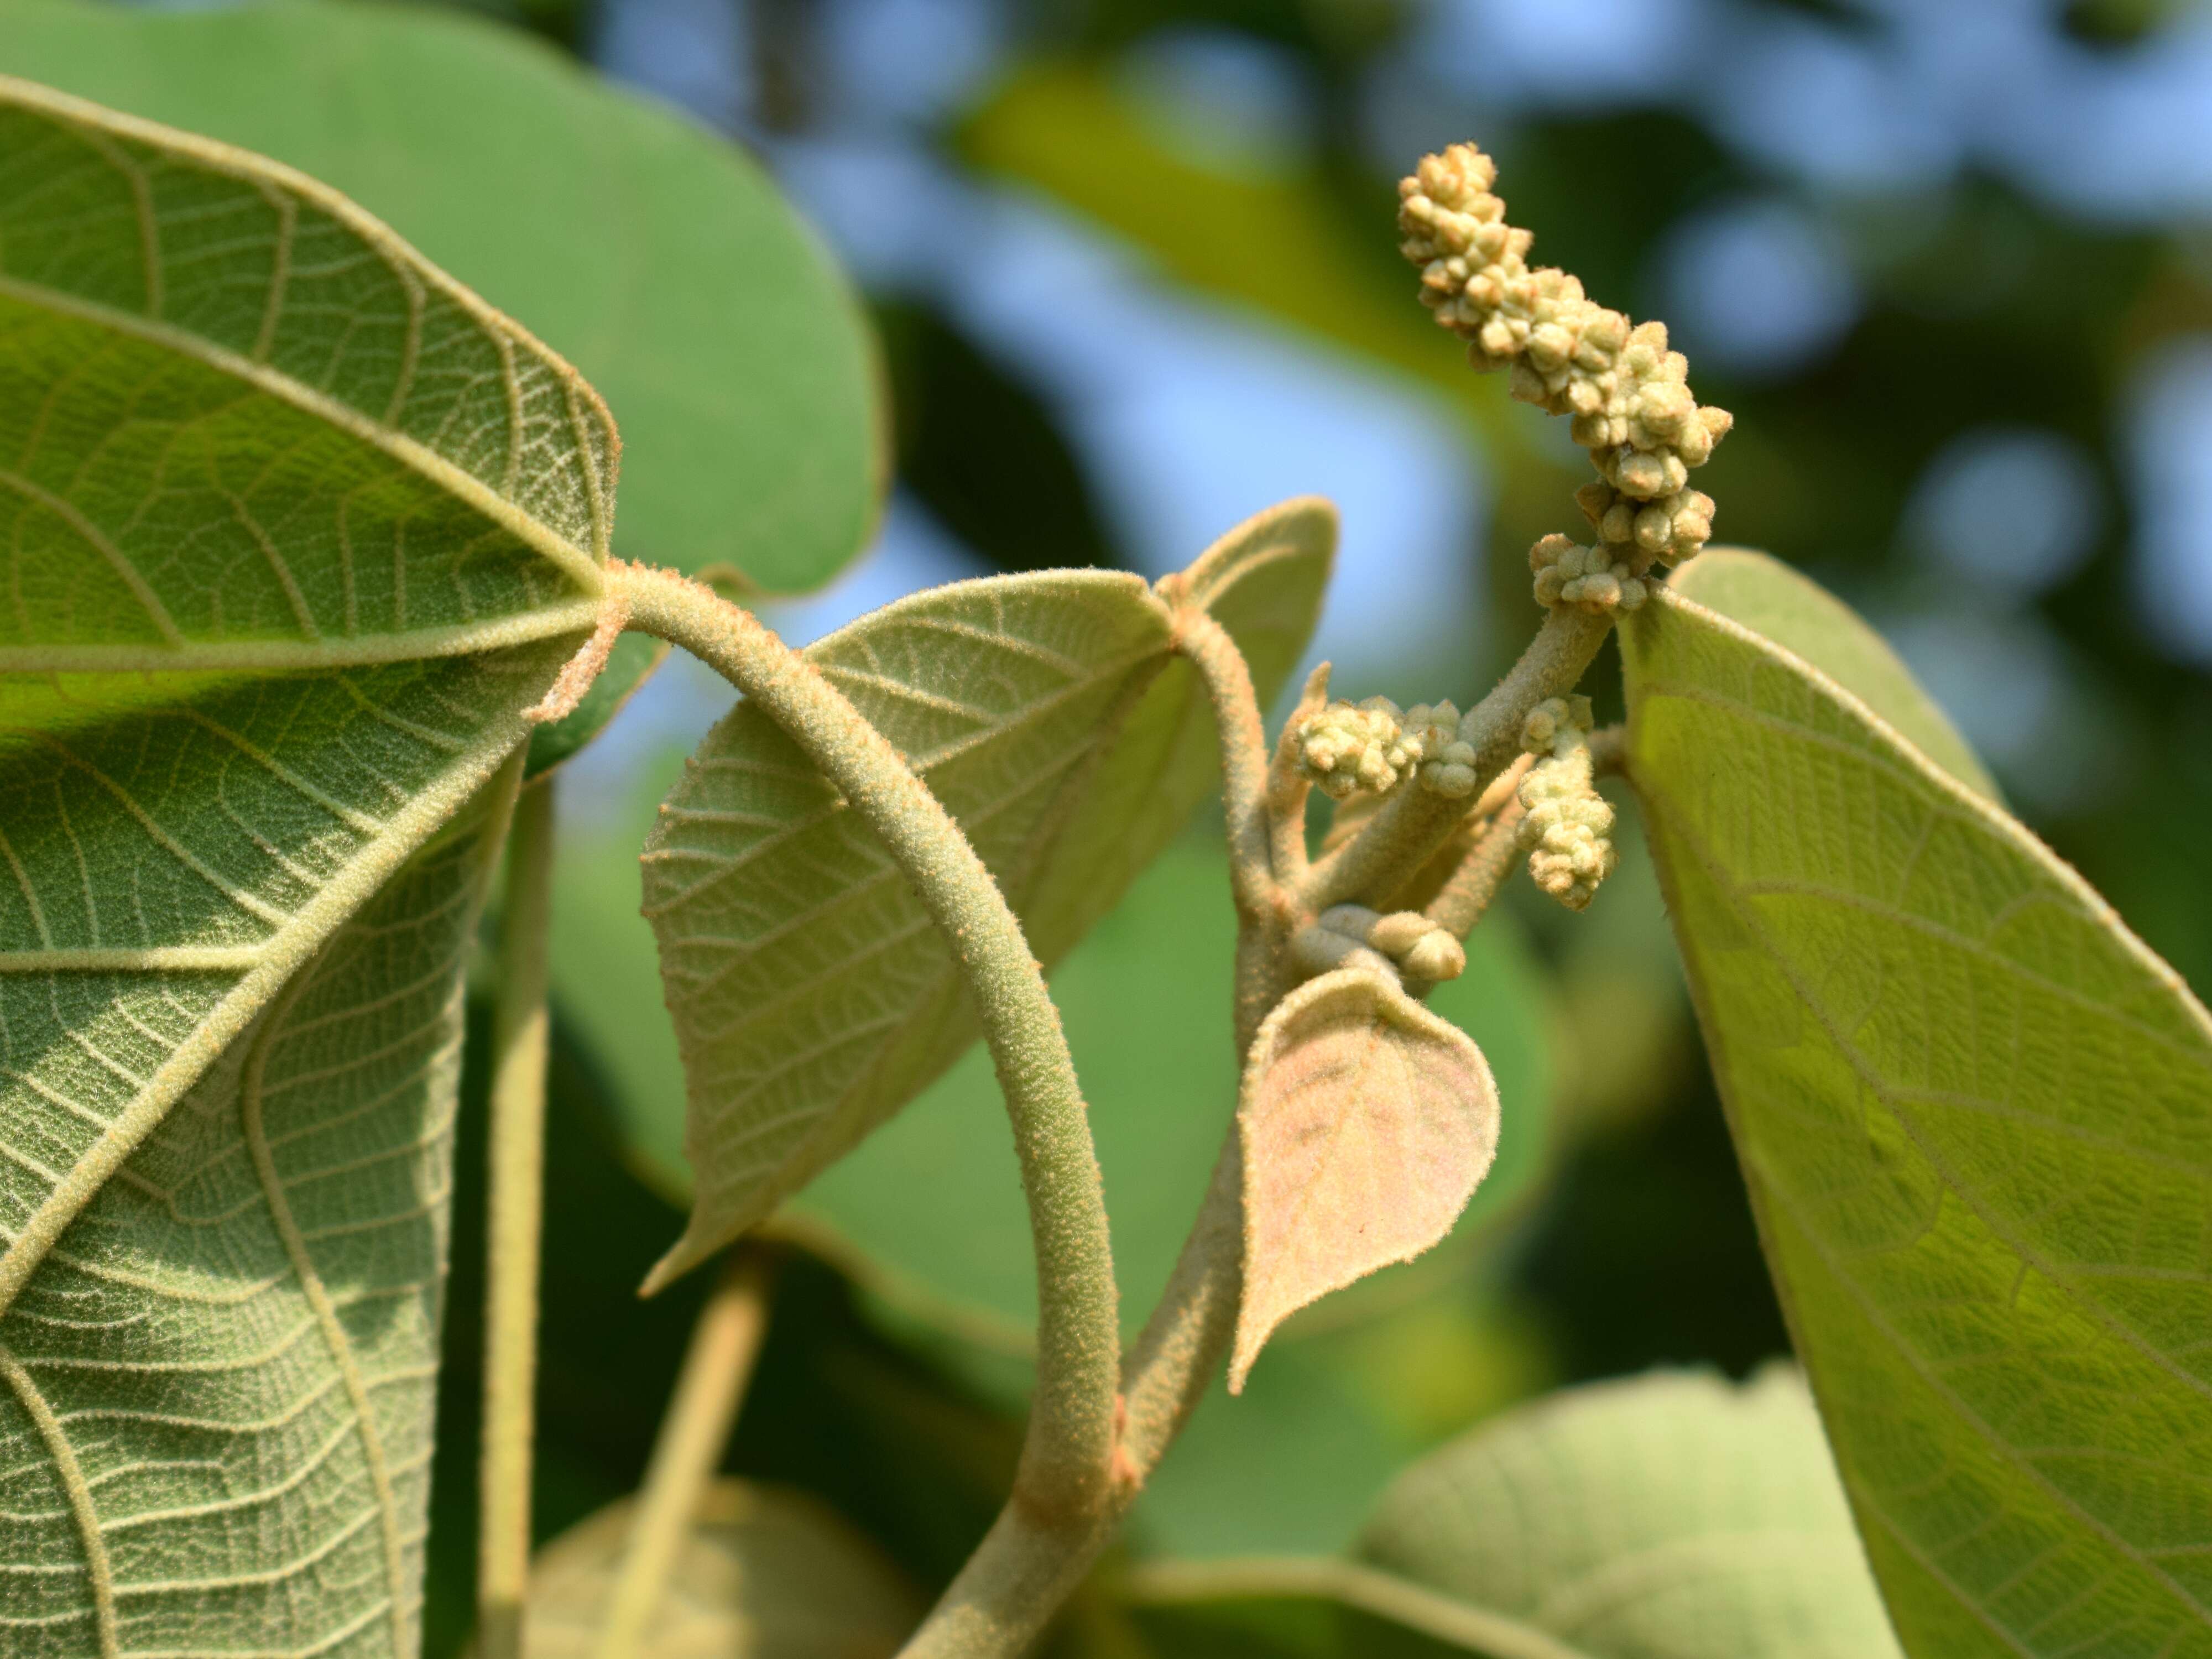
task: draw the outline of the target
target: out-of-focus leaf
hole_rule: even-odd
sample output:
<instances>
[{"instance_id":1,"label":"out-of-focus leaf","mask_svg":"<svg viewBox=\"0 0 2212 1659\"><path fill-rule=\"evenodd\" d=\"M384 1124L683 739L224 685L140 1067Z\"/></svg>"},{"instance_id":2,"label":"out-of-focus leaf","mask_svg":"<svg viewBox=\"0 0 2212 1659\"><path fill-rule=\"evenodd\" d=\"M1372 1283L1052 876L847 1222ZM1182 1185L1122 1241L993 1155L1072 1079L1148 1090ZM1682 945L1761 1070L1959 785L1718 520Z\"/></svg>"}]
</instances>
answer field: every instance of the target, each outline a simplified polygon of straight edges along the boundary
<instances>
[{"instance_id":1,"label":"out-of-focus leaf","mask_svg":"<svg viewBox=\"0 0 2212 1659\"><path fill-rule=\"evenodd\" d=\"M1741 624L1812 665L1856 697L1922 753L1969 787L1996 802L2002 797L1979 759L1879 634L1846 605L1805 576L1766 554L1739 548L1708 548L1674 573L1669 584L1676 593Z\"/></svg>"},{"instance_id":2,"label":"out-of-focus leaf","mask_svg":"<svg viewBox=\"0 0 2212 1659\"><path fill-rule=\"evenodd\" d=\"M2206 1215L2212 1212L2212 1018L2070 869L1998 808L1942 770L1833 679L1747 629L1665 590L1625 631L1632 768L1773 1272L1898 1626L1915 1655L2212 1654L2212 1378L2203 1339L2212 1309Z\"/></svg>"},{"instance_id":3,"label":"out-of-focus leaf","mask_svg":"<svg viewBox=\"0 0 2212 1659\"><path fill-rule=\"evenodd\" d=\"M707 1491L674 1564L664 1598L645 1632L643 1650L657 1659L890 1659L921 1619L924 1605L871 1544L823 1505L799 1492L725 1478ZM628 1538L634 1502L627 1498L599 1511L545 1545L534 1561L524 1633L531 1659L592 1659Z\"/></svg>"},{"instance_id":4,"label":"out-of-focus leaf","mask_svg":"<svg viewBox=\"0 0 2212 1659\"><path fill-rule=\"evenodd\" d=\"M709 734L667 802L645 854L645 895L687 1078L686 1150L696 1180L692 1224L653 1280L663 1283L751 1224L875 1127L953 1061L975 1035L949 946L879 842L769 719L743 703ZM874 613L810 647L807 655L908 758L963 828L1026 924L1033 949L1047 964L1059 958L1169 840L1214 781L1211 714L1188 666L1170 653L1170 607L1133 575L1099 570L992 578L923 592ZM1316 611L1335 537L1333 509L1310 499L1287 503L1234 530L1174 582L1182 603L1214 610L1231 632L1249 623L1261 695L1271 695Z\"/></svg>"},{"instance_id":5,"label":"out-of-focus leaf","mask_svg":"<svg viewBox=\"0 0 2212 1659\"><path fill-rule=\"evenodd\" d=\"M1487 1062L1468 1036L1376 973L1355 968L1329 973L1295 988L1267 1018L1248 1060L1237 1117L1244 1174L1244 1286L1228 1375L1231 1392L1238 1392L1268 1335L1293 1311L1385 1266L1410 1260L1446 1237L1494 1158L1498 1138L1498 1094Z\"/></svg>"},{"instance_id":6,"label":"out-of-focus leaf","mask_svg":"<svg viewBox=\"0 0 2212 1659\"><path fill-rule=\"evenodd\" d=\"M623 424L621 552L688 570L730 562L766 592L801 591L825 581L856 551L872 520L884 470L878 389L863 315L830 260L763 173L742 152L671 112L608 86L526 34L451 12L325 0L270 0L219 9L153 9L64 0L0 0L0 70L269 155L347 192L486 299L526 322L596 382Z\"/></svg>"},{"instance_id":7,"label":"out-of-focus leaf","mask_svg":"<svg viewBox=\"0 0 2212 1659\"><path fill-rule=\"evenodd\" d=\"M1314 173L1230 173L1200 166L1164 146L1124 90L1098 66L1067 63L1033 64L1007 80L962 125L960 148L976 166L1031 185L1143 247L1180 282L1261 310L1426 381L1469 415L1486 438L1510 454L1528 449L1528 434L1513 431L1500 378L1470 375L1462 352L1449 348L1418 304L1415 276L1388 251L1395 202L1386 188L1376 191L1372 227L1348 226L1334 210L1325 182ZM1360 257L1363 234L1376 238L1376 258Z\"/></svg>"}]
</instances>

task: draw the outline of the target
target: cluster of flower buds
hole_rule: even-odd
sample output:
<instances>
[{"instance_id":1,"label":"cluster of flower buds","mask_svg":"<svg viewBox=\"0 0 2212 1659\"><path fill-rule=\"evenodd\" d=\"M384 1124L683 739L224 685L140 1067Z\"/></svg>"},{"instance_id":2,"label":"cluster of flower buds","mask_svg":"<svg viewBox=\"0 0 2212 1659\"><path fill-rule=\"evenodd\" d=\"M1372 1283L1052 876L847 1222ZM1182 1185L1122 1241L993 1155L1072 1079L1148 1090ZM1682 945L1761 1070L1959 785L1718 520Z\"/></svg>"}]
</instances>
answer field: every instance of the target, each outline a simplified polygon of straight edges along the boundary
<instances>
[{"instance_id":1,"label":"cluster of flower buds","mask_svg":"<svg viewBox=\"0 0 2212 1659\"><path fill-rule=\"evenodd\" d=\"M1671 562L1694 552L1711 534L1711 499L1686 487L1688 471L1704 463L1733 422L1728 410L1697 404L1687 386L1687 360L1669 348L1663 323L1631 325L1626 316L1589 301L1578 279L1557 269L1527 265L1532 233L1506 224L1492 161L1472 144L1458 144L1422 159L1415 173L1400 182L1401 252L1421 270L1422 297L1440 322L1470 341L1470 359L1478 369L1510 368L1512 396L1571 419L1571 435L1587 450L1604 483L1582 504L1600 532L1601 561L1592 568L1610 575L1618 564L1639 578L1654 560Z\"/></svg>"},{"instance_id":2,"label":"cluster of flower buds","mask_svg":"<svg viewBox=\"0 0 2212 1659\"><path fill-rule=\"evenodd\" d=\"M1421 994L1436 983L1458 977L1466 968L1464 946L1448 930L1416 912L1379 913L1353 903L1327 909L1293 938L1291 950L1299 968L1312 976L1347 966L1364 965L1389 976Z\"/></svg>"},{"instance_id":3,"label":"cluster of flower buds","mask_svg":"<svg viewBox=\"0 0 2212 1659\"><path fill-rule=\"evenodd\" d=\"M1594 612L1613 611L1628 613L1639 608L1648 598L1648 585L1630 562L1608 558L1613 550L1605 546L1585 548L1563 534L1544 536L1531 549L1529 557L1537 601L1546 605L1573 605Z\"/></svg>"},{"instance_id":4,"label":"cluster of flower buds","mask_svg":"<svg viewBox=\"0 0 2212 1659\"><path fill-rule=\"evenodd\" d=\"M1333 799L1342 799L1363 790L1382 794L1395 787L1422 759L1419 744L1405 732L1401 710L1388 698L1376 696L1356 705L1345 702L1332 702L1310 720L1299 732L1297 763L1299 771Z\"/></svg>"},{"instance_id":5,"label":"cluster of flower buds","mask_svg":"<svg viewBox=\"0 0 2212 1659\"><path fill-rule=\"evenodd\" d=\"M1615 817L1612 808L1595 790L1588 736L1593 723L1589 699L1578 696L1546 700L1529 714L1522 732L1524 749L1538 758L1520 785L1519 799L1527 812L1520 835L1530 850L1529 870L1538 887L1571 909L1582 910L1617 863L1617 852L1609 835Z\"/></svg>"},{"instance_id":6,"label":"cluster of flower buds","mask_svg":"<svg viewBox=\"0 0 2212 1659\"><path fill-rule=\"evenodd\" d=\"M1456 799L1473 794L1477 781L1475 746L1464 734L1464 717L1449 699L1432 704L1416 705L1406 715L1407 730L1419 745L1422 757L1417 775L1421 787L1431 793Z\"/></svg>"}]
</instances>

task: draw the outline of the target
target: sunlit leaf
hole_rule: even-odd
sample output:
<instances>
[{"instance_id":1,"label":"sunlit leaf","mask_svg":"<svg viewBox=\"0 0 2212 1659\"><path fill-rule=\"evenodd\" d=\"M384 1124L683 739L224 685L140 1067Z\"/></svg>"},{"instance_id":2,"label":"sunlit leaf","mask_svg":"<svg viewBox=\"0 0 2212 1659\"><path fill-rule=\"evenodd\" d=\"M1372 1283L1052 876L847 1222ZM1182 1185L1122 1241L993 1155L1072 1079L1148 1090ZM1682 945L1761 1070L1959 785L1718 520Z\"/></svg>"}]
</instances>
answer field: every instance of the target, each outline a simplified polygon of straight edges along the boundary
<instances>
[{"instance_id":1,"label":"sunlit leaf","mask_svg":"<svg viewBox=\"0 0 2212 1659\"><path fill-rule=\"evenodd\" d=\"M1351 967L1298 986L1267 1016L1248 1058L1237 1115L1243 1170L1244 1247L1243 1292L1229 1370L1231 1391L1238 1390L1270 1333L1293 1311L1385 1266L1410 1260L1445 1237L1496 1156L1499 1121L1497 1088L1483 1054L1467 1036L1376 973Z\"/></svg>"},{"instance_id":2,"label":"sunlit leaf","mask_svg":"<svg viewBox=\"0 0 2212 1659\"><path fill-rule=\"evenodd\" d=\"M654 1276L662 1282L763 1218L954 1061L975 1033L948 946L887 854L783 734L755 708L742 704L708 736L668 802L645 855L645 909L653 922L687 1078L686 1150L696 1176L696 1209L685 1236ZM929 591L883 609L810 647L808 656L907 757L962 826L1027 925L1033 949L1048 966L1109 907L1215 783L1211 715L1191 671L1170 652L1170 611L1138 577L1087 570L992 578ZM1334 543L1334 514L1324 503L1292 501L1239 526L1185 574L1188 599L1253 632L1270 695L1311 624Z\"/></svg>"},{"instance_id":3,"label":"sunlit leaf","mask_svg":"<svg viewBox=\"0 0 2212 1659\"><path fill-rule=\"evenodd\" d=\"M1812 580L1766 554L1744 549L1708 548L1674 573L1669 582L1675 592L1741 624L1814 666L1857 698L1907 742L1969 787L1996 802L2000 794L1979 759L1882 638L1852 610Z\"/></svg>"},{"instance_id":4,"label":"sunlit leaf","mask_svg":"<svg viewBox=\"0 0 2212 1659\"><path fill-rule=\"evenodd\" d=\"M1895 1659L1898 1653L1809 1398L1796 1371L1776 1366L1741 1388L1706 1373L1662 1373L1555 1395L1475 1430L1405 1472L1383 1497L1354 1552L1362 1562L1436 1598L1411 1598L1408 1607L1440 1615L1415 1627L1474 1652L1546 1653L1561 1659ZM1471 1639L1480 1617L1521 1639L1516 1646L1448 1638L1457 1611ZM1358 1603L1387 1616L1391 1586Z\"/></svg>"},{"instance_id":5,"label":"sunlit leaf","mask_svg":"<svg viewBox=\"0 0 2212 1659\"><path fill-rule=\"evenodd\" d=\"M658 1659L890 1659L925 1611L919 1598L869 1542L820 1504L799 1492L723 1479L706 1492L672 1568L666 1593L643 1634L641 1650ZM627 1541L635 1504L626 1499L594 1514L546 1545L534 1561L524 1634L530 1659L592 1659Z\"/></svg>"},{"instance_id":6,"label":"sunlit leaf","mask_svg":"<svg viewBox=\"0 0 2212 1659\"><path fill-rule=\"evenodd\" d=\"M592 622L611 506L614 431L597 398L568 367L330 191L258 160L0 78L0 517L12 602L0 619L0 1443L16 1491L0 1514L0 1638L15 1652L413 1650L460 969L488 842L453 819L525 740L522 716Z\"/></svg>"},{"instance_id":7,"label":"sunlit leaf","mask_svg":"<svg viewBox=\"0 0 2212 1659\"><path fill-rule=\"evenodd\" d=\"M1743 627L1671 593L1626 629L1632 769L1762 1234L1874 1563L1907 1647L1915 1656L2212 1653L2212 1383L2204 1336L2212 1311L2212 1021L2170 969L2145 950L2080 878L2003 811L1942 770L1838 683Z\"/></svg>"},{"instance_id":8,"label":"sunlit leaf","mask_svg":"<svg viewBox=\"0 0 2212 1659\"><path fill-rule=\"evenodd\" d=\"M222 8L149 8L66 0L0 0L0 70L273 156L349 194L474 290L528 325L588 375L616 409L626 441L619 552L689 570L729 564L764 591L793 592L823 583L857 550L874 520L884 472L879 392L863 315L834 266L761 170L737 149L669 112L606 85L538 41L509 28L432 9L279 0ZM618 651L588 704L533 740L533 772L582 745L649 670L656 654L642 639Z\"/></svg>"}]
</instances>

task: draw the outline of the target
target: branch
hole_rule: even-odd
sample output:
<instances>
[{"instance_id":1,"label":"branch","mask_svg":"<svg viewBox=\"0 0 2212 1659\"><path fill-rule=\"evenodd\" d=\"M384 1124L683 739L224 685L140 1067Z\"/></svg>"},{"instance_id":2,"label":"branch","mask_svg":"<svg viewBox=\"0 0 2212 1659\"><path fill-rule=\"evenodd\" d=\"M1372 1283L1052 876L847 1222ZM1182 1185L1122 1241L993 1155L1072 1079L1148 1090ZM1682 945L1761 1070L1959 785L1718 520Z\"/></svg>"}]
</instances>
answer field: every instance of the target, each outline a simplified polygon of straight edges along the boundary
<instances>
[{"instance_id":1,"label":"branch","mask_svg":"<svg viewBox=\"0 0 2212 1659\"><path fill-rule=\"evenodd\" d=\"M1520 834L1527 810L1517 799L1508 799L1475 841L1470 850L1423 912L1426 918L1462 939L1468 935L1486 910L1522 854Z\"/></svg>"},{"instance_id":2,"label":"branch","mask_svg":"<svg viewBox=\"0 0 2212 1659\"><path fill-rule=\"evenodd\" d=\"M994 1060L1013 1129L1031 1221L1039 1291L1037 1376L1031 1420L1007 1511L991 1534L1063 1559L1088 1550L1116 1491L1117 1297L1100 1175L1074 1068L1041 970L1005 897L957 824L892 746L819 672L744 610L674 573L617 562L607 567L611 591L629 605L632 625L685 647L724 675L786 732L878 836L953 947ZM909 1651L1011 1651L944 1646L931 1632L955 1614L951 1591ZM998 1572L997 1553L988 1540L954 1591L981 1569ZM1015 1579L1000 1572L985 1585L995 1595L1011 1593ZM1031 1609L993 1605L993 1613L1027 1619Z\"/></svg>"},{"instance_id":3,"label":"branch","mask_svg":"<svg viewBox=\"0 0 2212 1659\"><path fill-rule=\"evenodd\" d=\"M536 1349L541 1255L544 1103L548 1045L547 988L550 875L554 845L554 783L549 775L522 790L514 811L496 952L499 970L493 1030L493 1076L490 1091L483 1411L480 1477L478 1600L479 1650L484 1659L520 1659L531 1541L531 1489Z\"/></svg>"},{"instance_id":4,"label":"branch","mask_svg":"<svg viewBox=\"0 0 2212 1659\"><path fill-rule=\"evenodd\" d=\"M1314 866L1298 896L1304 908L1316 912L1345 902L1379 902L1422 865L1470 810L1471 799L1443 797L1411 782L1401 786L1353 839ZM1476 750L1473 764L1479 792L1520 752L1520 732L1528 714L1540 702L1571 690L1588 667L1612 626L1612 615L1559 605L1550 609L1542 625L1506 677L1472 712L1462 732Z\"/></svg>"},{"instance_id":5,"label":"branch","mask_svg":"<svg viewBox=\"0 0 2212 1659\"><path fill-rule=\"evenodd\" d=\"M759 1246L741 1243L732 1250L720 1280L702 1309L652 1455L644 1485L636 1504L594 1654L596 1659L637 1659L702 1496L726 1448L767 1326L773 1259Z\"/></svg>"}]
</instances>

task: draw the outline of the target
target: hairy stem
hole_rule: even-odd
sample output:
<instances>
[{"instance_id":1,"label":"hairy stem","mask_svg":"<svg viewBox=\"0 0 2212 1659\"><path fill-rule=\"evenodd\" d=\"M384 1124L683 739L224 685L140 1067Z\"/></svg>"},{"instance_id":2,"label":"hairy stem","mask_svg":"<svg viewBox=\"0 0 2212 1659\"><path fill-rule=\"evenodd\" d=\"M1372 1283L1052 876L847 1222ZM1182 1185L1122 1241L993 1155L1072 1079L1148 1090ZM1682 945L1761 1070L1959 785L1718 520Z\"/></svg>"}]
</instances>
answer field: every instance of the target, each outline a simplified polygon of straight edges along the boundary
<instances>
[{"instance_id":1,"label":"hairy stem","mask_svg":"<svg viewBox=\"0 0 2212 1659\"><path fill-rule=\"evenodd\" d=\"M1299 896L1304 907L1316 912L1346 901L1381 902L1428 858L1471 808L1468 799L1445 798L1410 783L1397 789L1354 838L1314 866ZM1494 778L1519 750L1522 726L1539 702L1571 691L1591 662L1612 624L1611 616L1562 605L1554 607L1507 676L1473 711L1474 769L1480 786Z\"/></svg>"},{"instance_id":2,"label":"hairy stem","mask_svg":"<svg viewBox=\"0 0 2212 1659\"><path fill-rule=\"evenodd\" d=\"M1393 1574L1352 1560L1333 1558L1231 1558L1220 1560L1152 1563L1135 1568L1120 1585L1125 1598L1141 1604L1162 1605L1224 1600L1291 1597L1326 1600L1394 1622L1453 1647L1494 1659L1585 1659L1583 1652L1519 1620L1467 1603Z\"/></svg>"},{"instance_id":3,"label":"hairy stem","mask_svg":"<svg viewBox=\"0 0 2212 1659\"><path fill-rule=\"evenodd\" d=\"M1462 939L1469 934L1492 902L1521 855L1520 831L1527 812L1517 798L1508 801L1477 838L1474 844L1424 912L1426 918Z\"/></svg>"},{"instance_id":4,"label":"hairy stem","mask_svg":"<svg viewBox=\"0 0 2212 1659\"><path fill-rule=\"evenodd\" d=\"M1007 1515L992 1534L1011 1550L1069 1556L1084 1550L1115 1495L1119 1336L1116 1289L1099 1170L1071 1056L1040 969L1006 900L963 834L891 744L811 665L742 609L672 572L613 563L609 585L629 605L632 625L685 647L725 676L787 732L878 836L950 942L986 1035L1012 1121L1031 1222L1039 1292L1037 1377L1031 1419ZM910 1650L915 1653L1012 1650L925 1645L951 1612L951 1592ZM1009 1594L1010 1577L988 1581L993 1594Z\"/></svg>"},{"instance_id":5,"label":"hairy stem","mask_svg":"<svg viewBox=\"0 0 2212 1659\"><path fill-rule=\"evenodd\" d=\"M554 783L550 775L523 789L514 809L503 903L497 934L498 980L493 1024L493 1074L489 1101L489 1156L478 1583L479 1652L484 1659L520 1659L531 1542L531 1484L541 1232L544 1097L548 1044L547 988L550 877L554 844Z\"/></svg>"},{"instance_id":6,"label":"hairy stem","mask_svg":"<svg viewBox=\"0 0 2212 1659\"><path fill-rule=\"evenodd\" d=\"M645 1659L644 1641L700 1502L722 1457L765 1333L774 1261L762 1247L741 1243L732 1249L722 1277L701 1311L653 1452L596 1648L594 1659Z\"/></svg>"},{"instance_id":7,"label":"hairy stem","mask_svg":"<svg viewBox=\"0 0 2212 1659\"><path fill-rule=\"evenodd\" d=\"M1324 661L1312 672L1279 737L1268 772L1267 801L1274 873L1279 884L1295 893L1305 881L1309 866L1306 841L1306 810L1311 784L1298 766L1299 737L1303 727L1328 705L1330 665Z\"/></svg>"},{"instance_id":8,"label":"hairy stem","mask_svg":"<svg viewBox=\"0 0 2212 1659\"><path fill-rule=\"evenodd\" d=\"M1197 667L1212 702L1220 747L1233 895L1241 917L1260 916L1271 907L1277 890L1269 823L1269 768L1262 720L1249 666L1242 652L1226 629L1206 611L1189 608L1176 613L1175 647Z\"/></svg>"}]
</instances>

